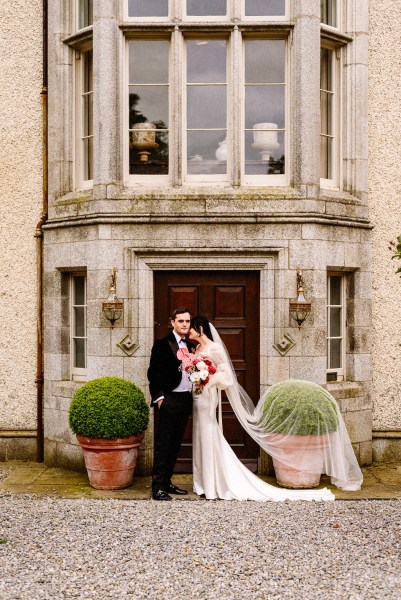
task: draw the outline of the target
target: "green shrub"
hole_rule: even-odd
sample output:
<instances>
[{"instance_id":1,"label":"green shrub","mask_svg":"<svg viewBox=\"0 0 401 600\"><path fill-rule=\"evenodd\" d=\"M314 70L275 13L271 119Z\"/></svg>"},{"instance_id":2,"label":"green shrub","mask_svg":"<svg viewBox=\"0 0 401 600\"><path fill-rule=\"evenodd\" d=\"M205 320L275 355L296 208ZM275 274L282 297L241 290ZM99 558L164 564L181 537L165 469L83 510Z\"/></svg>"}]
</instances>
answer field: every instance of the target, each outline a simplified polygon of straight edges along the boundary
<instances>
[{"instance_id":1,"label":"green shrub","mask_svg":"<svg viewBox=\"0 0 401 600\"><path fill-rule=\"evenodd\" d=\"M114 439L143 433L147 428L149 420L149 407L141 389L132 383L117 377L104 377L87 382L75 393L69 409L69 422L71 430L75 433L94 438Z\"/></svg>"},{"instance_id":2,"label":"green shrub","mask_svg":"<svg viewBox=\"0 0 401 600\"><path fill-rule=\"evenodd\" d=\"M338 427L337 407L334 399L328 392L318 385L307 381L299 380L288 380L275 385L268 391L259 418L259 425L267 432L302 436L313 435L321 435L336 431Z\"/></svg>"}]
</instances>

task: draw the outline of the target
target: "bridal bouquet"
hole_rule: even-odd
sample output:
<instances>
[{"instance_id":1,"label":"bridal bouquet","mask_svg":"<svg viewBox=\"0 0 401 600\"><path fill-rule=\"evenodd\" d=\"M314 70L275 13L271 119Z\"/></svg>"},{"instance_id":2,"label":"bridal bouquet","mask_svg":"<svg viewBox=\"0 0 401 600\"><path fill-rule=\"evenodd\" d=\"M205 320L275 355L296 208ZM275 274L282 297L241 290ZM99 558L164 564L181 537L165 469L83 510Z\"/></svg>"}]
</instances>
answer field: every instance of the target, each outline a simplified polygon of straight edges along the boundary
<instances>
[{"instance_id":1,"label":"bridal bouquet","mask_svg":"<svg viewBox=\"0 0 401 600\"><path fill-rule=\"evenodd\" d=\"M209 359L202 357L196 357L190 354L187 349L182 348L177 351L177 358L182 361L182 365L180 366L180 370L184 370L189 374L189 378L194 387L194 392L197 396L201 394L205 385L209 382L210 376L216 373L216 369Z\"/></svg>"}]
</instances>

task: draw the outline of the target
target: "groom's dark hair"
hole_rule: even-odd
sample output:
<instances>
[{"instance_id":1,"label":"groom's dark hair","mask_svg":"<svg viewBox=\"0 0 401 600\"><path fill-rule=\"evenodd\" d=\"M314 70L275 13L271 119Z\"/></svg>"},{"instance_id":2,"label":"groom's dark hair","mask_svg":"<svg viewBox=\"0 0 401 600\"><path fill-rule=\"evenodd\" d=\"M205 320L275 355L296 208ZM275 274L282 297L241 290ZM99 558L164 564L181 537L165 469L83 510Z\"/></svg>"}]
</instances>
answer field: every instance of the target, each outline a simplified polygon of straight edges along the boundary
<instances>
[{"instance_id":1,"label":"groom's dark hair","mask_svg":"<svg viewBox=\"0 0 401 600\"><path fill-rule=\"evenodd\" d=\"M187 313L189 313L191 317L191 310L186 307L180 307L176 309L175 309L172 314L170 319L174 321L177 316L177 315Z\"/></svg>"}]
</instances>

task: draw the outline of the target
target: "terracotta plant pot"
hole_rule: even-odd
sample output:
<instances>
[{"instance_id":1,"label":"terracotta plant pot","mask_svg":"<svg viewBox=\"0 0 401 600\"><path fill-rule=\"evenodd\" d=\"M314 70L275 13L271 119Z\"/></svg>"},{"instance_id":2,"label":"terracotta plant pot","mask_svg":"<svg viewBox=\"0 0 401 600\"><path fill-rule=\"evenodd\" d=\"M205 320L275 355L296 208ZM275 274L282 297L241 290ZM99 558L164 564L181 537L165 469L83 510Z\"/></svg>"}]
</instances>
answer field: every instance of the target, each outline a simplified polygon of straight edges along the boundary
<instances>
[{"instance_id":1,"label":"terracotta plant pot","mask_svg":"<svg viewBox=\"0 0 401 600\"><path fill-rule=\"evenodd\" d=\"M284 463L273 457L273 463L278 484L282 487L294 489L313 488L319 485L320 479L324 464L324 450L329 442L329 434L317 436L284 436L285 442L285 450L288 457L288 461L292 466L291 467ZM304 470L307 464L309 470Z\"/></svg>"},{"instance_id":2,"label":"terracotta plant pot","mask_svg":"<svg viewBox=\"0 0 401 600\"><path fill-rule=\"evenodd\" d=\"M91 438L77 434L77 439L83 450L85 464L88 474L90 484L94 489L112 490L121 489L132 485L138 450L144 439L144 434L115 439Z\"/></svg>"}]
</instances>

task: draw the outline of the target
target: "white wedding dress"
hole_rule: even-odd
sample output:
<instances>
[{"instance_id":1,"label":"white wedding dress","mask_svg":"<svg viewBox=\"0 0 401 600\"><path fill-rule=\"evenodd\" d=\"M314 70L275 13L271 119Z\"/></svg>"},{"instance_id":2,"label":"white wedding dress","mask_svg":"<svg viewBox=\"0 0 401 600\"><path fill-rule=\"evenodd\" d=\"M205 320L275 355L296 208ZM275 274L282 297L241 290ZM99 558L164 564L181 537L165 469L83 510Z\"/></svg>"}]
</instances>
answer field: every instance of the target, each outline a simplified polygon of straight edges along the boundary
<instances>
[{"instance_id":1,"label":"white wedding dress","mask_svg":"<svg viewBox=\"0 0 401 600\"><path fill-rule=\"evenodd\" d=\"M271 501L300 500L335 500L334 496L327 488L310 490L288 490L269 485L254 474L241 463L226 440L216 417L216 410L221 407L220 392L234 385L234 375L225 349L220 343L212 342L207 349L207 354L217 370L203 390L201 395L194 395L193 414L193 485L195 493L203 495L208 499Z\"/></svg>"}]
</instances>

